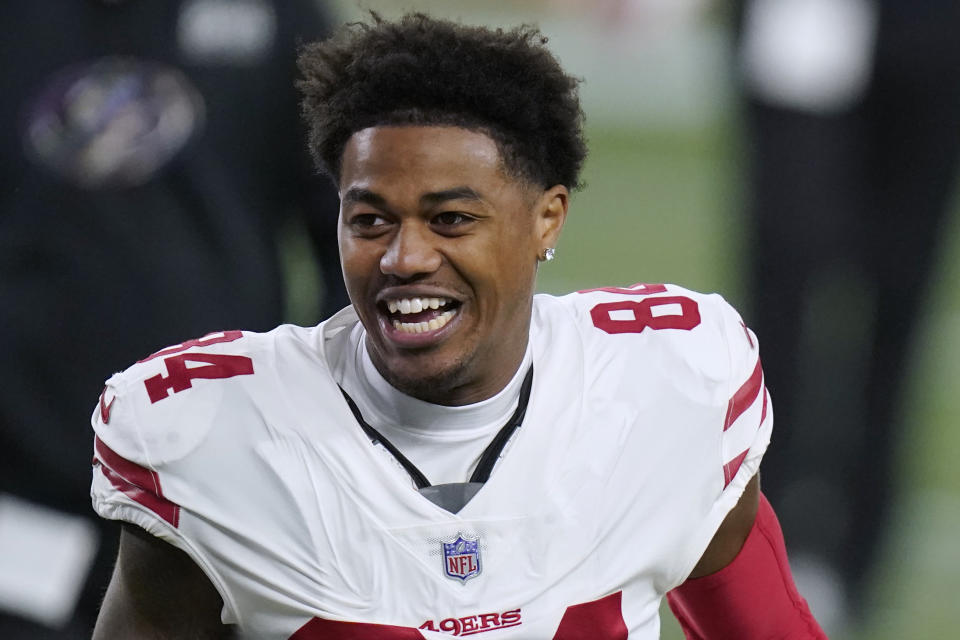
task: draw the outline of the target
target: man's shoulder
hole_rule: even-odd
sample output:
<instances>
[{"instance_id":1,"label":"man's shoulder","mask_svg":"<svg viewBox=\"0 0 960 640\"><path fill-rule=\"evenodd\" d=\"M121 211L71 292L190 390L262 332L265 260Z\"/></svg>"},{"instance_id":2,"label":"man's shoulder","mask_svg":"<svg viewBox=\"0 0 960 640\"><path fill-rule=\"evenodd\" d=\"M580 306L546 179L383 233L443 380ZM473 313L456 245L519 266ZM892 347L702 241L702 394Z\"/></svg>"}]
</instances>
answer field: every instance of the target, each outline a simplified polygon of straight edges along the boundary
<instances>
[{"instance_id":1,"label":"man's shoulder","mask_svg":"<svg viewBox=\"0 0 960 640\"><path fill-rule=\"evenodd\" d=\"M704 311L709 315L729 306L719 294L698 292L676 284L662 283L638 283L627 286L603 286L584 289L560 296L540 294L535 297L539 308L549 313L561 313L561 309L580 315L586 314L591 320L593 325L609 333L641 333L646 329L657 330L663 328L692 328L698 325ZM628 313L615 313L619 310L631 312L633 317ZM671 309L665 305L677 305ZM604 318L604 313L608 314L610 318ZM631 321L627 325L621 321Z\"/></svg>"},{"instance_id":2,"label":"man's shoulder","mask_svg":"<svg viewBox=\"0 0 960 640\"><path fill-rule=\"evenodd\" d=\"M158 350L108 379L90 418L100 446L107 446L123 458L151 467L182 458L204 439L217 418L227 409L255 403L257 396L270 393L287 371L294 376L300 370L309 370L313 376L330 375L316 347L316 329L283 325L265 333L236 330L212 333Z\"/></svg>"},{"instance_id":3,"label":"man's shoulder","mask_svg":"<svg viewBox=\"0 0 960 640\"><path fill-rule=\"evenodd\" d=\"M207 389L208 385L197 383L202 380L227 379L256 373L255 369L269 369L282 368L286 362L297 355L315 351L317 327L307 328L290 325L281 325L270 331L264 333L241 330L219 331L162 348L113 375L105 383L117 393L135 393L150 404L157 404L184 392ZM196 398L202 395L202 391L182 396Z\"/></svg>"},{"instance_id":4,"label":"man's shoulder","mask_svg":"<svg viewBox=\"0 0 960 640\"><path fill-rule=\"evenodd\" d=\"M682 390L694 402L720 406L746 381L754 378L759 364L759 350L755 335L746 327L737 311L718 294L704 294L672 284L639 284L628 287L604 287L585 290L562 297L538 296L535 314L537 341L567 368L576 361L590 387L602 386L607 394L621 388L625 398L637 399L636 387L644 380Z\"/></svg>"},{"instance_id":5,"label":"man's shoulder","mask_svg":"<svg viewBox=\"0 0 960 640\"><path fill-rule=\"evenodd\" d=\"M728 342L734 338L750 349L755 345L754 337L747 331L737 311L718 294L697 292L674 284L639 283L626 287L601 287L582 290L561 297L537 296L537 313L547 323L574 322L586 342L593 348L608 349L628 356L636 347L648 351L653 347L669 349L695 357L712 355L722 360L729 358Z\"/></svg>"}]
</instances>

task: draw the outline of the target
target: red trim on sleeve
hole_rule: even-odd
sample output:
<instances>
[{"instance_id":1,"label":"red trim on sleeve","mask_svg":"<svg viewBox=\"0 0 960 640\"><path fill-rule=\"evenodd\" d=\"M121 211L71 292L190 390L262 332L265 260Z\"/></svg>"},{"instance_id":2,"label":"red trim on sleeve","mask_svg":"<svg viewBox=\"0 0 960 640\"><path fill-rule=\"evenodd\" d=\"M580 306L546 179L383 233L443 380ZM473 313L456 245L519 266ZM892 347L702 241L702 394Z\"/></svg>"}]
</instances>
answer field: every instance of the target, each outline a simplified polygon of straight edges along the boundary
<instances>
[{"instance_id":1,"label":"red trim on sleeve","mask_svg":"<svg viewBox=\"0 0 960 640\"><path fill-rule=\"evenodd\" d=\"M761 413L760 425L762 425L765 420L767 414L768 402L768 389L764 386L762 390L763 396L762 412Z\"/></svg>"},{"instance_id":2,"label":"red trim on sleeve","mask_svg":"<svg viewBox=\"0 0 960 640\"><path fill-rule=\"evenodd\" d=\"M104 424L108 424L112 407L116 399L116 396L111 399L109 403L105 403L105 395L107 391L107 387L105 386L100 396L99 403L99 407L101 420Z\"/></svg>"},{"instance_id":3,"label":"red trim on sleeve","mask_svg":"<svg viewBox=\"0 0 960 640\"><path fill-rule=\"evenodd\" d=\"M755 401L762 388L763 374L761 363L759 357L758 359L755 368L751 375L729 400L723 430L726 431Z\"/></svg>"},{"instance_id":4,"label":"red trim on sleeve","mask_svg":"<svg viewBox=\"0 0 960 640\"><path fill-rule=\"evenodd\" d=\"M744 451L723 466L724 478L724 489L728 486L736 474L749 451L749 449Z\"/></svg>"},{"instance_id":5,"label":"red trim on sleeve","mask_svg":"<svg viewBox=\"0 0 960 640\"><path fill-rule=\"evenodd\" d=\"M750 449L746 449L723 466L724 478L724 489L728 486L738 471ZM762 407L760 420L758 426L758 430L765 420L768 406L768 394L765 386L761 390L763 397Z\"/></svg>"},{"instance_id":6,"label":"red trim on sleeve","mask_svg":"<svg viewBox=\"0 0 960 640\"><path fill-rule=\"evenodd\" d=\"M750 334L750 332L747 326L742 319L740 322L741 327L742 327L747 340L752 350L755 348L755 344Z\"/></svg>"},{"instance_id":7,"label":"red trim on sleeve","mask_svg":"<svg viewBox=\"0 0 960 640\"><path fill-rule=\"evenodd\" d=\"M112 485L131 499L153 511L156 515L176 528L179 523L180 507L164 497L157 472L145 468L122 457L111 449L97 436L95 440L95 463L100 461L102 472Z\"/></svg>"}]
</instances>

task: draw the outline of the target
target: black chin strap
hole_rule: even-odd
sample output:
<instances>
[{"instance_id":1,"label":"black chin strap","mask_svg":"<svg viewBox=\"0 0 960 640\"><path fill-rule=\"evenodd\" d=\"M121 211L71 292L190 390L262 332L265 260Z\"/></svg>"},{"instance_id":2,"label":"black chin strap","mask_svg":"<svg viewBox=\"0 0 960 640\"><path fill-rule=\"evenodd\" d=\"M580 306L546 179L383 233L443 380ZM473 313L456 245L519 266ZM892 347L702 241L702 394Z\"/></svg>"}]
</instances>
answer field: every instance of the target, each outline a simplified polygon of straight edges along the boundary
<instances>
[{"instance_id":1,"label":"black chin strap","mask_svg":"<svg viewBox=\"0 0 960 640\"><path fill-rule=\"evenodd\" d=\"M523 422L529 401L533 377L533 366L531 365L522 384L516 410L484 450L476 467L468 482L432 485L424 474L389 441L365 420L355 402L341 387L341 391L356 420L372 442L384 446L408 473L422 494L439 506L452 512L457 512L470 500L488 479L503 449L516 430Z\"/></svg>"}]
</instances>

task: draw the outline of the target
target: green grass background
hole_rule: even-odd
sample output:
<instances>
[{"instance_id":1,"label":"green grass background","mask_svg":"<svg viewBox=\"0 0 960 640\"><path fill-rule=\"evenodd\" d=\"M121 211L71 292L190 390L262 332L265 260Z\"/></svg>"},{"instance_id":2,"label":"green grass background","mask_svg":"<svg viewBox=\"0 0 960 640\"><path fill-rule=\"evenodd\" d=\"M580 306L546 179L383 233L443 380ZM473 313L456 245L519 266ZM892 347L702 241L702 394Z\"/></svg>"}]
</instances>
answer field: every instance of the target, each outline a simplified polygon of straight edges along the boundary
<instances>
[{"instance_id":1,"label":"green grass background","mask_svg":"<svg viewBox=\"0 0 960 640\"><path fill-rule=\"evenodd\" d=\"M587 128L591 152L585 169L586 189L576 194L555 261L541 266L540 289L554 294L599 285L620 285L638 282L672 282L703 291L719 291L749 318L743 274L746 263L747 231L741 205L741 159L735 109L703 125L665 128L598 123ZM953 215L944 235L933 295L923 314L924 323L911 366L898 465L899 491L875 574L867 621L835 639L872 640L957 637L960 621L960 455L960 305L960 216ZM408 6L448 15L488 18L491 14L531 18L529 3L442 2L427 0L399 3L382 0L364 3L391 16ZM683 637L669 612L665 610L663 639L674 640ZM358 4L339 2L340 13L349 19L359 14ZM290 261L305 260L301 247L292 247ZM499 23L511 23L510 17L497 17ZM293 274L304 272L288 264Z\"/></svg>"}]
</instances>

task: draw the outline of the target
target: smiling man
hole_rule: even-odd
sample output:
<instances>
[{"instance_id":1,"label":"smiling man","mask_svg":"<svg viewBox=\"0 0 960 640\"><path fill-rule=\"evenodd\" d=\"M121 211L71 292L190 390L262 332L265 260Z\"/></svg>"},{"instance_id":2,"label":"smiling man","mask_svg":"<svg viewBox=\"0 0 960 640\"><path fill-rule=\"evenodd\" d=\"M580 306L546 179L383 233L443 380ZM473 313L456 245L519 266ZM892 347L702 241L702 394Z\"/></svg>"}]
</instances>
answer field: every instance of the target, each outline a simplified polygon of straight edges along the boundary
<instances>
[{"instance_id":1,"label":"smiling man","mask_svg":"<svg viewBox=\"0 0 960 640\"><path fill-rule=\"evenodd\" d=\"M495 638L623 640L659 637L658 607L665 595L690 638L824 638L792 583L776 518L759 491L758 468L772 429L772 408L765 388L756 339L722 298L659 283L599 288L559 298L534 294L538 263L552 258L585 154L575 80L563 72L535 28L495 31L410 15L398 21L351 25L333 39L306 47L300 57L305 114L315 161L338 184L341 200L339 245L351 306L316 328L284 326L265 334L229 330L163 349L109 380L96 409L93 502L101 516L125 522L118 561L95 632L95 638L402 639L476 635Z\"/></svg>"}]
</instances>

